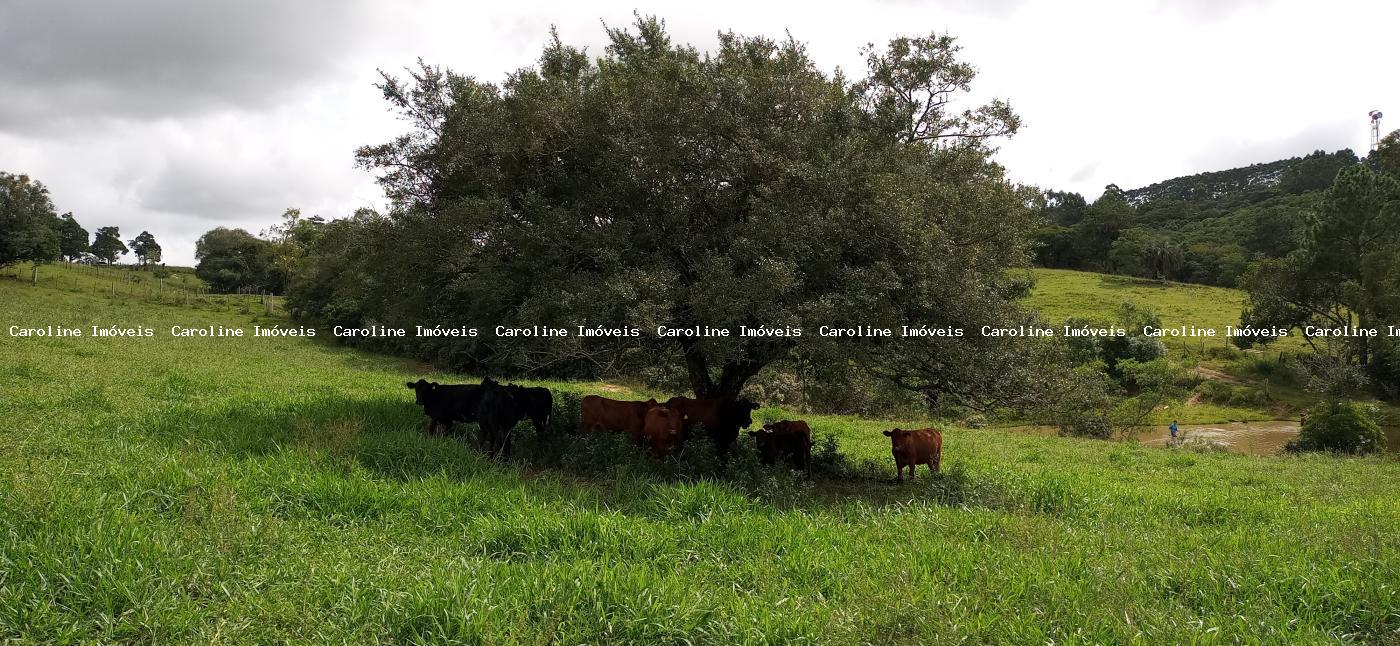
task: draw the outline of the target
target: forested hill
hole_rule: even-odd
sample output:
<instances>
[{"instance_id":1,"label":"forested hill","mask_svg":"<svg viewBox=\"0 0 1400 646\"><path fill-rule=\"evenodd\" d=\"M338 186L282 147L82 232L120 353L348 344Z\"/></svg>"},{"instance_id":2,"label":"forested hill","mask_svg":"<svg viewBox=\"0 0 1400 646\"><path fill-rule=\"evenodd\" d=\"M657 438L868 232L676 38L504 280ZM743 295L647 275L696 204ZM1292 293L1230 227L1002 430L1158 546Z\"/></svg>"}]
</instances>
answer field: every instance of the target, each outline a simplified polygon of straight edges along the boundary
<instances>
[{"instance_id":1,"label":"forested hill","mask_svg":"<svg viewBox=\"0 0 1400 646\"><path fill-rule=\"evenodd\" d=\"M1041 226L1033 234L1038 264L1045 267L1076 269L1234 287L1251 262L1282 257L1296 248L1303 219L1342 169L1360 162L1349 148L1333 152L1319 151L1303 156L1174 178L1126 191L1111 184L1092 205L1077 193L1046 191Z\"/></svg>"},{"instance_id":2,"label":"forested hill","mask_svg":"<svg viewBox=\"0 0 1400 646\"><path fill-rule=\"evenodd\" d=\"M1172 200L1187 202L1224 201L1228 202L1255 201L1274 191L1295 194L1324 189L1329 186L1340 167L1358 162L1356 155L1348 148L1331 153L1319 150L1308 155L1224 170L1212 171L1169 179L1140 188L1123 191L1128 202L1138 206L1157 201Z\"/></svg>"}]
</instances>

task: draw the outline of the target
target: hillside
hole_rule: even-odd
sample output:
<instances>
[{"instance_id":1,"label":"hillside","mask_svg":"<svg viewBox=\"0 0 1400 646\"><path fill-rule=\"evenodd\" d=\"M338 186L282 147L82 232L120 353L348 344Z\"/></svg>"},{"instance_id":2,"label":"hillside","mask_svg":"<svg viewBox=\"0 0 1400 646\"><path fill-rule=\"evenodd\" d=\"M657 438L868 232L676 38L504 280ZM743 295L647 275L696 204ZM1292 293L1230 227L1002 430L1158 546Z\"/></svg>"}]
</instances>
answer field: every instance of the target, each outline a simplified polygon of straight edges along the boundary
<instances>
[{"instance_id":1,"label":"hillside","mask_svg":"<svg viewBox=\"0 0 1400 646\"><path fill-rule=\"evenodd\" d=\"M1039 311L1049 320L1057 323L1074 316L1108 322L1122 303L1132 303L1158 314L1164 328L1194 327L1215 329L1220 337L1163 338L1170 355L1206 382L1223 383L1232 398L1228 401L1206 401L1199 395L1220 393L1220 386L1204 383L1157 413L1157 421L1164 425L1173 420L1193 424L1272 420L1297 420L1298 412L1314 403L1315 397L1302 391L1279 362L1291 355L1309 350L1299 336L1282 338L1262 351L1240 352L1223 337L1226 325L1239 325L1246 294L1235 289L1141 279L1132 277L1069 270L1035 269L1032 273L1036 285L1024 304Z\"/></svg>"},{"instance_id":2,"label":"hillside","mask_svg":"<svg viewBox=\"0 0 1400 646\"><path fill-rule=\"evenodd\" d=\"M675 482L624 466L584 472L488 462L457 440L421 436L421 415L401 384L424 373L413 362L369 355L306 338L167 338L169 326L241 326L279 321L264 314L202 310L61 291L0 279L0 318L7 326L148 326L156 338L0 338L0 484L0 635L37 641L205 641L738 642L1128 642L1150 633L1163 642L1393 640L1400 624L1400 474L1393 459L1243 456L949 428L943 476L899 485L872 478L747 488L727 481ZM834 435L851 458L877 460L884 479L892 474L883 422L805 415L819 435ZM555 383L559 392L619 391L601 384ZM789 411L762 409L764 420L795 416Z\"/></svg>"},{"instance_id":3,"label":"hillside","mask_svg":"<svg viewBox=\"0 0 1400 646\"><path fill-rule=\"evenodd\" d=\"M1243 202L1277 191L1289 193L1299 193L1327 188L1340 165L1357 162L1357 157L1352 151L1345 149L1330 153L1319 151L1300 157L1294 157L1218 171L1211 171L1168 179L1139 188L1123 191L1130 204L1141 205L1157 201L1195 202L1199 204Z\"/></svg>"}]
</instances>

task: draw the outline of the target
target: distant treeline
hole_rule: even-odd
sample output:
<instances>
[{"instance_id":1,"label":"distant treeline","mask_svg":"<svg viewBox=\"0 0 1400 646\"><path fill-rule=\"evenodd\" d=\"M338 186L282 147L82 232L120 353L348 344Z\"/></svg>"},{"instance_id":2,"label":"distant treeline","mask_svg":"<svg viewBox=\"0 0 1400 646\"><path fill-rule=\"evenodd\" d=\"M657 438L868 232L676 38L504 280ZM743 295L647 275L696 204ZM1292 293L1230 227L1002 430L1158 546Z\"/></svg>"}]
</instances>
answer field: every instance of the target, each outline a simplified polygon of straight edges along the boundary
<instances>
[{"instance_id":1,"label":"distant treeline","mask_svg":"<svg viewBox=\"0 0 1400 646\"><path fill-rule=\"evenodd\" d=\"M1139 277L1238 287L1251 262L1280 258L1299 248L1308 219L1318 208L1321 193L1332 185L1339 171L1362 162L1350 149L1329 153L1320 150L1306 156L1176 178L1128 191L1111 184L1092 205L1079 194L1051 190L1042 193L1039 227L1035 230L1036 262L1045 267L1091 270ZM1369 167L1380 170L1387 153L1386 148L1364 160Z\"/></svg>"},{"instance_id":2,"label":"distant treeline","mask_svg":"<svg viewBox=\"0 0 1400 646\"><path fill-rule=\"evenodd\" d=\"M123 243L118 226L99 227L93 238L70 211L58 216L47 188L43 183L26 175L0 171L0 267L21 263L31 263L36 273L40 265L62 259L90 264L114 264L119 257L134 252L141 268L161 267L162 250L151 233L144 231L131 240Z\"/></svg>"}]
</instances>

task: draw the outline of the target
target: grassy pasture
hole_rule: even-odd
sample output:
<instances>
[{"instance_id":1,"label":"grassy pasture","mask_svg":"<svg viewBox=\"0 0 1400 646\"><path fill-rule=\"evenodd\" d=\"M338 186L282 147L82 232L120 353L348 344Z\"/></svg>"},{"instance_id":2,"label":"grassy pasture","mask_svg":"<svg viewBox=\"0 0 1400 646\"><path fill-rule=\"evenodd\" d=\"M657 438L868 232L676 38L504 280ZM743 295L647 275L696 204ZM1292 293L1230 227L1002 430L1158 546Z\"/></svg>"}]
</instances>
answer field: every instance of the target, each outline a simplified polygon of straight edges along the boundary
<instances>
[{"instance_id":1,"label":"grassy pasture","mask_svg":"<svg viewBox=\"0 0 1400 646\"><path fill-rule=\"evenodd\" d=\"M1026 301L1027 306L1040 310L1048 320L1059 323L1072 316L1110 321L1122 302L1132 302L1156 312L1164 327L1194 326L1215 329L1218 337L1202 339L1163 338L1171 350L1198 353L1204 349L1225 347L1229 341L1224 337L1226 325L1240 326L1240 315L1246 300L1245 293L1236 289L1159 281L1125 276L1068 270L1032 269L1035 287ZM1299 336L1289 336L1269 346L1272 351L1302 351L1306 346Z\"/></svg>"},{"instance_id":2,"label":"grassy pasture","mask_svg":"<svg viewBox=\"0 0 1400 646\"><path fill-rule=\"evenodd\" d=\"M815 482L780 498L756 496L726 482L676 482L625 469L594 477L487 461L457 440L419 435L422 418L402 384L424 373L416 363L338 348L319 338L171 339L170 325L249 325L255 315L98 297L0 279L0 325L145 325L157 329L154 339L13 338L0 328L0 641L325 641L903 643L1396 641L1400 633L1400 464L1387 458L1260 457L1150 449L1135 445L958 429L945 434L945 476L901 485L879 481ZM884 421L807 415L818 434L833 434L852 457L889 460ZM600 392L602 384L546 383L561 392ZM765 420L791 412L762 409Z\"/></svg>"},{"instance_id":3,"label":"grassy pasture","mask_svg":"<svg viewBox=\"0 0 1400 646\"><path fill-rule=\"evenodd\" d=\"M131 265L92 266L63 262L40 265L37 276L31 272L31 265L19 265L0 269L0 279L10 280L75 294L87 294L111 299L151 304L177 305L184 308L206 309L246 314L256 310L266 312L270 304L273 314L282 314L284 302L280 295L265 302L258 294L216 294L187 267L166 267L168 274L162 281L153 270L143 270Z\"/></svg>"}]
</instances>

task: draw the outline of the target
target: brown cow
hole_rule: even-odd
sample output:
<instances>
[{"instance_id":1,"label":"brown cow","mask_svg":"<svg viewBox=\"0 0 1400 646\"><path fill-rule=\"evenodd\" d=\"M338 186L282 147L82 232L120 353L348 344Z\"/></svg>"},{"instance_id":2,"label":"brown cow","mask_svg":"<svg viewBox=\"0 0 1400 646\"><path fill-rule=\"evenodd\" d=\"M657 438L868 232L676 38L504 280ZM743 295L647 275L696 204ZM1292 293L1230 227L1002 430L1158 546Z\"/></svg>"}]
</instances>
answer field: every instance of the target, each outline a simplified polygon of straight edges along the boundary
<instances>
[{"instance_id":1,"label":"brown cow","mask_svg":"<svg viewBox=\"0 0 1400 646\"><path fill-rule=\"evenodd\" d=\"M581 399L581 428L586 431L610 431L626 433L635 440L642 440L646 413L649 409L658 405L654 398L645 402L613 400L595 395L588 395Z\"/></svg>"},{"instance_id":2,"label":"brown cow","mask_svg":"<svg viewBox=\"0 0 1400 646\"><path fill-rule=\"evenodd\" d=\"M740 429L749 427L752 423L751 413L758 408L757 404L745 399L730 400L724 399L695 399L678 396L668 400L665 405L682 413L687 430L697 424L703 425L715 444L716 448L722 452L727 451L737 438Z\"/></svg>"},{"instance_id":3,"label":"brown cow","mask_svg":"<svg viewBox=\"0 0 1400 646\"><path fill-rule=\"evenodd\" d=\"M663 406L654 406L649 408L645 414L643 435L645 441L651 448L654 454L658 459L666 457L669 453L679 447L683 441L683 417L680 411Z\"/></svg>"},{"instance_id":4,"label":"brown cow","mask_svg":"<svg viewBox=\"0 0 1400 646\"><path fill-rule=\"evenodd\" d=\"M884 435L890 437L892 442L892 452L897 468L897 480L902 480L903 470L907 465L909 469L910 480L914 479L917 465L927 464L934 473L940 472L942 440L941 432L933 428L913 430L902 430L897 428L890 431L883 431Z\"/></svg>"},{"instance_id":5,"label":"brown cow","mask_svg":"<svg viewBox=\"0 0 1400 646\"><path fill-rule=\"evenodd\" d=\"M810 477L811 471L811 430L806 422L801 420L793 421L786 420L764 424L761 431L750 431L749 435L755 438L760 458L764 464L772 464L781 459L794 468L804 470Z\"/></svg>"}]
</instances>

